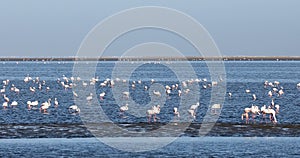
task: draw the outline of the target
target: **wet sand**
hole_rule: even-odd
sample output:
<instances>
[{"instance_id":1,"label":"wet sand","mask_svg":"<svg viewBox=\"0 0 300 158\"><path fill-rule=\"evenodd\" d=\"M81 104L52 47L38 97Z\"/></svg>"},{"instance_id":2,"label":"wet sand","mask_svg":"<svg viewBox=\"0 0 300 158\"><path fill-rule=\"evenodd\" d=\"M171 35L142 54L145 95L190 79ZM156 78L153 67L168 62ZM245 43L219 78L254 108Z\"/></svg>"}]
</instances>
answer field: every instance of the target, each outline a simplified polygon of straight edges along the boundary
<instances>
[{"instance_id":1,"label":"wet sand","mask_svg":"<svg viewBox=\"0 0 300 158\"><path fill-rule=\"evenodd\" d=\"M88 137L101 136L117 137L130 136L139 137L148 136L147 133L152 132L151 136L158 137L181 136L196 137L203 136L203 133L199 132L200 127L201 129L201 124L193 123L188 126L186 125L188 124L170 123L167 127L165 123L118 123L120 124L104 123L99 124L89 124L88 129L86 125L80 124L5 124L0 127L0 139L11 138L69 138ZM256 124L240 124L220 123L216 123L212 129L209 132L204 134L205 136L224 137L277 137L300 137L300 124L262 124L264 123ZM120 130L115 130L115 126L119 127L129 132L124 132ZM130 130L137 133L131 134L130 135ZM180 134L180 130L185 131ZM155 131L159 129L159 132Z\"/></svg>"}]
</instances>

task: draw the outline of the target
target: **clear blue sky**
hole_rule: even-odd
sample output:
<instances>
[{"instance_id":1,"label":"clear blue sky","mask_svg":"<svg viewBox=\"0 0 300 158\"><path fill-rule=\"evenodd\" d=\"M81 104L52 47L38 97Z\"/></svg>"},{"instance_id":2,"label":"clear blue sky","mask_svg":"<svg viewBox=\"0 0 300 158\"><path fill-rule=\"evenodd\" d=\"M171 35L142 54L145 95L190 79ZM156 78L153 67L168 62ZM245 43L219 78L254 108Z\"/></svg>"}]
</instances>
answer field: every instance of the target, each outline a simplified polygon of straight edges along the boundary
<instances>
[{"instance_id":1,"label":"clear blue sky","mask_svg":"<svg viewBox=\"0 0 300 158\"><path fill-rule=\"evenodd\" d=\"M28 0L24 1L20 0L0 0L0 56L75 56L81 42L89 31L98 23L105 18L117 12L134 7L145 6L149 5L173 8L186 13L193 17L207 29L215 41L223 55L232 56L250 55L255 56L259 55L266 56L299 56L300 46L300 1L298 0L233 0L220 1L212 0L196 0L192 1L174 0L137 0L133 1L125 0L108 0L106 1L96 0ZM133 34L146 35L153 34L148 30L140 33L136 32L128 36L134 37ZM113 51L124 51L116 46ZM162 33L156 32L159 38L163 38ZM177 45L181 43L179 39L173 41ZM146 37L150 42L154 37ZM191 51L191 56L193 51L188 48L184 51ZM169 36L167 33L163 36Z\"/></svg>"}]
</instances>

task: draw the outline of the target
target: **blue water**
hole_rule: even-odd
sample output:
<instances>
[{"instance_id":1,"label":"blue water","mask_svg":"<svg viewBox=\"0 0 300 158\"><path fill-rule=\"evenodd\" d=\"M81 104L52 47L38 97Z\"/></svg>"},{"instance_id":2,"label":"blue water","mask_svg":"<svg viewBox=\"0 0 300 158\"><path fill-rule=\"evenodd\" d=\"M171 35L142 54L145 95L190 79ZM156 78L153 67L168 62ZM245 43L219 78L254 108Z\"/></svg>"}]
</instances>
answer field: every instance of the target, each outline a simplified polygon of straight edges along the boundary
<instances>
[{"instance_id":1,"label":"blue water","mask_svg":"<svg viewBox=\"0 0 300 158\"><path fill-rule=\"evenodd\" d=\"M299 148L298 141L285 137L299 137L300 129L299 109L300 105L300 91L296 86L300 81L300 62L290 61L280 61L276 62L266 61L225 61L226 77L221 84L226 84L226 90L234 95L230 98L226 93L221 113L214 128L206 135L218 137L207 140L202 144L193 140L185 142L190 147L183 150L177 149L185 146L185 144L167 146L159 151L138 154L134 156L148 156L148 154L170 156L186 156L191 154L195 156L255 156L259 155L264 156L268 155L279 156L297 156ZM23 156L28 153L39 152L36 156L48 153L52 157L67 155L72 156L85 156L89 155L100 156L106 155L115 156L120 156L120 152L103 145L98 146L90 142L82 145L89 148L79 153L81 149L78 143L85 141L82 137L93 137L92 133L86 129L79 115L70 114L67 108L75 103L71 88L66 91L56 79L62 79L63 74L70 79L73 70L74 62L43 62L34 61L30 62L1 62L0 80L11 80L5 88L7 97L12 101L17 101L19 105L15 108L10 107L6 109L0 108L0 141L6 143L0 147L7 147L0 154L2 155L11 151L13 156ZM112 122L123 128L141 131L159 128L173 119L172 109L180 105L180 98L177 90L173 90L170 96L166 98L165 104L161 109L157 123L148 123L147 116L137 117L128 113L120 114L119 108L112 93L111 87L101 87L100 83L111 77L115 67L115 62L106 61L98 63L95 74L99 79L95 86L97 95L93 99L99 102L102 109ZM180 64L172 62L163 63L157 62L146 62L132 71L121 71L125 74L130 74L130 81L128 85L130 96L134 101L142 106L151 102L150 92L144 90L144 86L151 87L151 79L160 84L165 85L179 84L181 80L177 78L176 73L184 75L192 72L181 71L175 72L167 66L174 64L180 68ZM191 126L181 136L185 138L197 137L199 128L210 105L211 93L211 88L203 89L202 86L212 82L209 70L205 62L201 61L190 62L196 75L200 80L205 78L209 81L199 83L200 90L200 106L197 110L196 117ZM280 81L278 88L283 87L285 93L282 97L274 96L275 104L280 104L280 113L276 115L279 122L275 125L267 119L263 120L261 116L257 116L254 121L250 119L250 124L246 124L241 118L244 108L249 107L254 104L260 107L265 104L270 105L272 99L266 95L273 88L262 85L267 80L271 82ZM50 99L58 98L59 107L50 106L46 114L37 109L28 110L25 102L37 100L41 103ZM49 150L37 150L37 139L47 140L44 146L52 146L56 139L45 139L49 138L75 138L82 138L81 140L69 143L56 144ZM12 143L2 138L35 138L28 142L34 147L29 149L18 142ZM40 91L36 82L24 83L23 79L28 73L34 79L39 76L41 81L45 80L45 84ZM230 138L223 139L224 136L229 137L266 137L282 137L282 140L275 139L269 140L264 139L247 140L235 138L233 142ZM19 95L9 90L13 84L20 89ZM123 62L121 66L129 69L135 65L130 62ZM131 82L142 80L142 84L136 83L135 89L131 88ZM106 92L104 99L100 100L98 96L102 92ZM28 87L36 87L36 92L30 92ZM89 62L80 62L85 64L87 69L91 68ZM110 128L101 129L110 134ZM270 151L270 144L277 144ZM0 104L4 102L4 98L0 96ZM250 89L252 93L246 93L245 89ZM255 92L257 100L251 98ZM166 133L160 136L167 136L172 133ZM106 154L99 151L109 150ZM14 150L13 146L17 146L18 150ZM213 150L215 144L218 150ZM180 85L178 89L184 90ZM1 81L0 88L4 85ZM79 86L82 82L76 82ZM48 85L49 91L45 90ZM116 136L127 136L122 134ZM84 108L85 104L79 107ZM78 89L83 91L86 89ZM243 146L238 148L235 146Z\"/></svg>"},{"instance_id":2,"label":"blue water","mask_svg":"<svg viewBox=\"0 0 300 158\"><path fill-rule=\"evenodd\" d=\"M80 123L81 121L79 116L69 114L67 108L75 102L72 93L72 89L65 90L56 80L64 75L71 78L74 62L20 62L17 64L14 62L1 62L2 70L0 73L0 80L10 79L10 83L6 88L6 94L12 102L14 100L20 103L16 109L0 110L0 124L23 123ZM278 118L279 124L294 124L300 122L297 112L300 106L299 91L296 86L299 80L300 72L300 62L271 62L265 61L259 62L255 61L247 62L236 62L225 62L227 91L233 94L232 99L226 96L224 105L218 122L223 123L242 123L240 116L245 107L249 107L253 104L260 106L265 104L270 106L271 100L267 95L267 92L272 89L270 87L264 88L263 83L266 80L273 82L280 81L280 86L284 87L285 94L280 97L275 97L275 103L281 106ZM130 95L136 103L143 105L150 102L149 92L142 89L146 85L151 88L150 79L154 78L158 84L169 85L179 83L174 72L166 66L161 64L146 63L139 67L133 72L123 72L126 73L131 73L130 81L142 80L142 84L136 84L136 89L130 89ZM98 94L102 92L107 93L103 101L99 100L103 108L115 122L121 122L125 119L119 119L118 107L111 93L111 88L99 86L100 82L110 77L115 65L114 62L102 62L97 65L97 70L95 76L99 76L100 80L95 86ZM58 108L50 107L47 116L37 111L32 110L30 111L26 110L26 102L29 100L37 100L41 103L47 101L50 97L53 101L56 96L60 104ZM179 105L180 100L175 89L166 102L166 106L161 110L160 117L165 118L160 120L161 122L165 121L169 121L172 116L172 107ZM211 89L201 89L200 90L200 108L197 113L198 123L206 112L209 105ZM199 79L205 78L210 79L210 77L205 62L191 62L191 63ZM32 82L25 84L23 80L27 74L34 78L39 76L41 81L45 79L46 83L42 90L38 90L34 93L29 92L29 87L34 87L38 88L38 84ZM132 118L128 117L125 122L147 122L147 118ZM13 83L20 90L20 94L8 91ZM251 100L254 92L258 99L255 101ZM250 89L252 93L246 94L245 89ZM44 89L47 85L51 88L48 92ZM1 97L0 101L2 104L5 100ZM123 65L130 67L130 62ZM0 83L1 88L4 83ZM203 83L199 83L200 88ZM178 72L182 74L187 72Z\"/></svg>"},{"instance_id":3,"label":"blue water","mask_svg":"<svg viewBox=\"0 0 300 158\"><path fill-rule=\"evenodd\" d=\"M0 145L1 149L0 154L1 157L40 157L44 156L49 157L299 157L300 153L299 138L283 137L275 138L277 137L257 137L259 138L251 137L200 137L194 138L180 138L168 145L159 149L150 151L140 152L127 152L112 148L100 142L94 138L77 138L73 139L55 138L50 139L46 138L42 139L6 139L0 140Z\"/></svg>"}]
</instances>

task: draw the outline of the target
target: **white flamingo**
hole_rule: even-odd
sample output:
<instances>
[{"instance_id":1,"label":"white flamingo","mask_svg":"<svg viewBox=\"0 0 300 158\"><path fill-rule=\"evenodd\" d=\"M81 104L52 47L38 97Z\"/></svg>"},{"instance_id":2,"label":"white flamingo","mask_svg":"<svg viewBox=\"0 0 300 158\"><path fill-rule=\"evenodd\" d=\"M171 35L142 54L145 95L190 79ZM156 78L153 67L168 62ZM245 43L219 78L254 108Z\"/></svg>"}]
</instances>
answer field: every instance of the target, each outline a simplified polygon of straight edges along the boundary
<instances>
[{"instance_id":1,"label":"white flamingo","mask_svg":"<svg viewBox=\"0 0 300 158\"><path fill-rule=\"evenodd\" d=\"M0 93L5 93L5 86L3 86L3 87L0 91Z\"/></svg>"},{"instance_id":2,"label":"white flamingo","mask_svg":"<svg viewBox=\"0 0 300 158\"><path fill-rule=\"evenodd\" d=\"M192 104L189 110L188 108L188 111L193 118L196 119L196 110L200 105L200 104L198 101L197 104L193 105Z\"/></svg>"},{"instance_id":3,"label":"white flamingo","mask_svg":"<svg viewBox=\"0 0 300 158\"><path fill-rule=\"evenodd\" d=\"M27 102L28 109L32 109L30 108L35 107L40 103L37 101L32 101L34 102L28 101Z\"/></svg>"},{"instance_id":4,"label":"white flamingo","mask_svg":"<svg viewBox=\"0 0 300 158\"><path fill-rule=\"evenodd\" d=\"M40 110L44 112L44 113L48 111L46 110L51 106L51 102L50 104L51 99L47 99L49 100L41 104Z\"/></svg>"},{"instance_id":5,"label":"white flamingo","mask_svg":"<svg viewBox=\"0 0 300 158\"><path fill-rule=\"evenodd\" d=\"M272 97L273 93L272 95L272 91L269 91L268 94L269 97Z\"/></svg>"},{"instance_id":6,"label":"white flamingo","mask_svg":"<svg viewBox=\"0 0 300 158\"><path fill-rule=\"evenodd\" d=\"M217 114L217 109L220 109L221 108L221 104L213 104L211 108L211 112L212 110L213 114Z\"/></svg>"},{"instance_id":7,"label":"white flamingo","mask_svg":"<svg viewBox=\"0 0 300 158\"><path fill-rule=\"evenodd\" d=\"M245 107L244 112L241 116L242 121L243 120L245 116L246 120L246 124L250 123L249 122L249 114L247 113L251 112L252 114L252 120L254 121L256 120L254 120L257 114L260 114L260 110L259 110L258 106L256 106L252 105L251 108L246 108Z\"/></svg>"},{"instance_id":8,"label":"white flamingo","mask_svg":"<svg viewBox=\"0 0 300 158\"><path fill-rule=\"evenodd\" d=\"M154 79L151 79L151 84L152 84L156 81Z\"/></svg>"},{"instance_id":9,"label":"white flamingo","mask_svg":"<svg viewBox=\"0 0 300 158\"><path fill-rule=\"evenodd\" d=\"M104 100L103 99L106 93L104 92L103 92L99 94L100 100Z\"/></svg>"},{"instance_id":10,"label":"white flamingo","mask_svg":"<svg viewBox=\"0 0 300 158\"><path fill-rule=\"evenodd\" d=\"M2 105L5 110L8 106L8 102L4 102Z\"/></svg>"},{"instance_id":11,"label":"white flamingo","mask_svg":"<svg viewBox=\"0 0 300 158\"><path fill-rule=\"evenodd\" d=\"M72 105L68 108L69 112L70 113L74 113L75 114L80 113L80 108L76 105Z\"/></svg>"},{"instance_id":12,"label":"white flamingo","mask_svg":"<svg viewBox=\"0 0 300 158\"><path fill-rule=\"evenodd\" d=\"M171 90L169 88L167 91L166 89L166 94L169 96L171 94Z\"/></svg>"},{"instance_id":13,"label":"white flamingo","mask_svg":"<svg viewBox=\"0 0 300 158\"><path fill-rule=\"evenodd\" d=\"M285 93L284 92L281 88L278 93L279 96L281 96Z\"/></svg>"},{"instance_id":14,"label":"white flamingo","mask_svg":"<svg viewBox=\"0 0 300 158\"><path fill-rule=\"evenodd\" d=\"M274 109L268 108L267 110L266 105L265 105L261 108L261 112L264 114L263 117L264 117L265 114L270 114L270 119L273 123L277 123L276 115L276 111Z\"/></svg>"},{"instance_id":15,"label":"white flamingo","mask_svg":"<svg viewBox=\"0 0 300 158\"><path fill-rule=\"evenodd\" d=\"M30 87L30 89L29 87L30 91L34 93L35 91L35 87Z\"/></svg>"},{"instance_id":16,"label":"white flamingo","mask_svg":"<svg viewBox=\"0 0 300 158\"><path fill-rule=\"evenodd\" d=\"M128 99L130 94L130 92L126 91L122 93L123 95L123 97L124 95L126 99Z\"/></svg>"},{"instance_id":17,"label":"white flamingo","mask_svg":"<svg viewBox=\"0 0 300 158\"><path fill-rule=\"evenodd\" d=\"M277 115L279 112L279 108L281 107L277 104L275 105L276 111Z\"/></svg>"},{"instance_id":18,"label":"white flamingo","mask_svg":"<svg viewBox=\"0 0 300 158\"><path fill-rule=\"evenodd\" d=\"M256 95L254 94L253 93L252 97L254 101L257 99Z\"/></svg>"},{"instance_id":19,"label":"white flamingo","mask_svg":"<svg viewBox=\"0 0 300 158\"><path fill-rule=\"evenodd\" d=\"M59 103L58 104L57 98L54 98L54 106L57 107L58 107Z\"/></svg>"},{"instance_id":20,"label":"white flamingo","mask_svg":"<svg viewBox=\"0 0 300 158\"><path fill-rule=\"evenodd\" d=\"M20 91L21 90L15 87L14 90L15 93L19 94Z\"/></svg>"},{"instance_id":21,"label":"white flamingo","mask_svg":"<svg viewBox=\"0 0 300 158\"><path fill-rule=\"evenodd\" d=\"M230 91L228 94L229 98L232 98L232 93Z\"/></svg>"},{"instance_id":22,"label":"white flamingo","mask_svg":"<svg viewBox=\"0 0 300 158\"><path fill-rule=\"evenodd\" d=\"M92 98L93 94L91 92L90 95L86 97L86 99L88 102L92 101L93 97Z\"/></svg>"},{"instance_id":23,"label":"white flamingo","mask_svg":"<svg viewBox=\"0 0 300 158\"><path fill-rule=\"evenodd\" d=\"M127 111L128 109L128 104L124 104L126 105L120 107L120 111L123 112Z\"/></svg>"},{"instance_id":24,"label":"white flamingo","mask_svg":"<svg viewBox=\"0 0 300 158\"><path fill-rule=\"evenodd\" d=\"M275 104L274 99L273 97L271 103L271 104L273 108Z\"/></svg>"},{"instance_id":25,"label":"white flamingo","mask_svg":"<svg viewBox=\"0 0 300 158\"><path fill-rule=\"evenodd\" d=\"M180 97L182 95L182 91L180 90L178 90L178 96Z\"/></svg>"},{"instance_id":26,"label":"white flamingo","mask_svg":"<svg viewBox=\"0 0 300 158\"><path fill-rule=\"evenodd\" d=\"M6 102L9 102L10 100L6 95L5 93L3 96L3 97Z\"/></svg>"},{"instance_id":27,"label":"white flamingo","mask_svg":"<svg viewBox=\"0 0 300 158\"><path fill-rule=\"evenodd\" d=\"M16 107L18 104L18 102L17 101L13 101L11 104L12 107Z\"/></svg>"},{"instance_id":28,"label":"white flamingo","mask_svg":"<svg viewBox=\"0 0 300 158\"><path fill-rule=\"evenodd\" d=\"M153 90L153 94L158 97L162 96L161 95L161 93L159 91Z\"/></svg>"},{"instance_id":29,"label":"white flamingo","mask_svg":"<svg viewBox=\"0 0 300 158\"><path fill-rule=\"evenodd\" d=\"M76 97L78 97L78 95L75 91L71 91L73 92L73 96Z\"/></svg>"},{"instance_id":30,"label":"white flamingo","mask_svg":"<svg viewBox=\"0 0 300 158\"><path fill-rule=\"evenodd\" d=\"M180 114L177 107L174 107L173 109L173 113L178 119L180 116Z\"/></svg>"},{"instance_id":31,"label":"white flamingo","mask_svg":"<svg viewBox=\"0 0 300 158\"><path fill-rule=\"evenodd\" d=\"M153 106L152 109L147 110L146 115L147 113L148 118L148 122L152 121L151 120L152 114L153 116L153 121L156 122L156 115L160 113L160 105L156 105L158 106Z\"/></svg>"}]
</instances>

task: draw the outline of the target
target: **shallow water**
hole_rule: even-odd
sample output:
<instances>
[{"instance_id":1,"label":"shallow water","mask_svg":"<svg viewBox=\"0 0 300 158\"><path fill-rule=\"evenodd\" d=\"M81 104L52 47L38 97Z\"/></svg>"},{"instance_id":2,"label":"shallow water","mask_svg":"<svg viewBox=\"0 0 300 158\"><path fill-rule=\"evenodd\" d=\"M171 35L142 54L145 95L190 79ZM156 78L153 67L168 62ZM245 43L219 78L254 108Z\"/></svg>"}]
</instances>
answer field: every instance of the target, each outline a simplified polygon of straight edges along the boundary
<instances>
[{"instance_id":1,"label":"shallow water","mask_svg":"<svg viewBox=\"0 0 300 158\"><path fill-rule=\"evenodd\" d=\"M210 157L300 157L300 138L280 137L181 137L170 144L156 150L141 152L129 152L123 151L110 147L94 138L75 138L71 139L59 138L46 139L48 138L38 139L0 139L0 157L39 157L43 156L52 157L134 157ZM128 139L120 137L120 138L107 139L108 141L122 144L126 146ZM149 138L141 138L140 141L149 143Z\"/></svg>"},{"instance_id":2,"label":"shallow water","mask_svg":"<svg viewBox=\"0 0 300 158\"><path fill-rule=\"evenodd\" d=\"M276 62L264 61L229 61L225 62L226 78L226 88L227 92L232 92L232 99L225 95L225 101L220 116L217 121L217 125L206 135L213 136L299 136L299 128L300 120L298 116L298 112L300 105L300 92L295 85L300 82L300 62L288 61L280 61ZM64 89L56 79L64 76L71 78L74 62L56 62L51 62L10 62L1 62L2 70L0 73L0 80L10 79L10 84L5 87L6 91L5 94L9 97L11 101L16 100L19 104L16 108L0 109L1 138L30 138L81 137L88 137L92 136L85 127L79 115L73 115L68 112L68 107L74 104L74 98L72 94L72 89ZM144 62L132 71L121 71L125 74L130 74L130 84L124 86L129 87L130 96L135 102L143 106L152 101L148 91L144 91L144 86L151 87L151 79L155 79L156 83L164 85L170 85L178 83L181 80L177 78L176 74L188 74L189 72L181 71L175 72L167 66L180 67L181 64L174 62L169 62L165 63L161 62ZM96 83L95 87L97 92L97 104L99 102L101 107L110 120L124 128L124 124L128 124L132 125L132 130L141 131L147 131L148 121L144 112L141 117L137 117L128 113L120 114L116 99L120 99L113 95L110 87L102 87L98 85L107 78L111 78L116 64L113 62L106 61L97 64L95 76L99 76L100 81ZM285 95L278 97L274 95L275 103L280 105L280 112L277 116L278 121L277 125L273 125L268 119L263 120L261 116L257 116L255 123L250 119L251 124L244 127L245 122L241 120L241 115L245 107L249 107L253 104L260 106L264 104L270 105L272 99L266 95L272 87L264 87L262 83L266 80L273 82L278 80L281 84L276 88L284 87ZM174 119L172 111L173 107L180 105L180 97L177 96L178 90L174 90L169 97L165 97L166 101L162 108L157 125L158 128ZM200 87L200 106L197 110L194 124L201 124L205 115L207 115L211 97L211 88L203 89L201 85L208 84L203 81L196 85ZM60 104L56 109L53 105L49 108L47 113L41 113L39 109L33 110L27 110L26 102L37 100L41 103L47 101L49 97L52 99L57 98ZM196 74L199 79L207 78L209 83L211 83L209 71L204 61L192 61L191 64ZM45 80L46 84L42 86L42 90L38 90L38 84L32 82L24 83L23 79L28 74L34 78L40 76L40 81ZM188 136L198 136L197 128L192 125L181 135ZM120 64L129 70L136 65L131 62L124 62ZM13 84L20 89L20 93L17 94L9 90ZM142 84L136 84L135 89L131 88L131 82L142 80ZM102 92L106 92L105 100L100 100L98 96ZM88 104L80 106L82 108L92 109L94 106ZM29 87L36 87L36 93L29 92ZM254 92L257 96L257 100L253 102L252 95ZM245 89L250 89L252 93L246 94ZM89 68L89 62L82 62ZM196 87L194 83L188 87L191 88ZM87 90L83 88L78 90L84 92ZM1 97L0 101L2 104L5 100ZM51 87L49 91L45 89L47 86ZM191 101L189 106L196 103ZM126 99L122 98L125 104ZM1 88L4 83L0 83ZM183 115L181 118L188 117ZM179 89L183 89L180 85ZM84 95L88 95L87 91ZM83 78L86 76L79 76Z\"/></svg>"}]
</instances>

